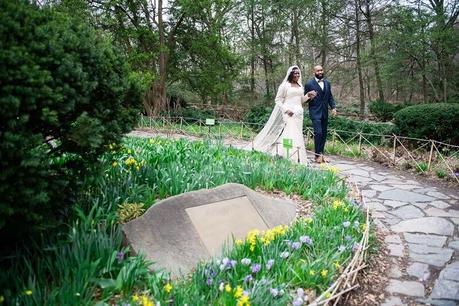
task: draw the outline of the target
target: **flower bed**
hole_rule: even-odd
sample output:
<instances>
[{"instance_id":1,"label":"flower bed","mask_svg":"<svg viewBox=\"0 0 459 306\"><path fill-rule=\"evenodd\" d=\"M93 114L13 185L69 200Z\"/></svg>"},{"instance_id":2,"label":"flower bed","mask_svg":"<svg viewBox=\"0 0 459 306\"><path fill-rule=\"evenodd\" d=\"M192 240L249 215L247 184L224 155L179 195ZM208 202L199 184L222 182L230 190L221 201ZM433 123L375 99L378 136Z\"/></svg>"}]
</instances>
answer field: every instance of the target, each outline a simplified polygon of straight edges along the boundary
<instances>
[{"instance_id":1,"label":"flower bed","mask_svg":"<svg viewBox=\"0 0 459 306\"><path fill-rule=\"evenodd\" d=\"M99 303L141 305L254 305L319 304L336 297L350 288L357 271L362 267L361 261L368 241L368 220L355 197L334 169L313 170L286 160L277 160L258 152L247 152L204 142L176 141L161 138L147 139L126 138L122 145L111 145L101 160L101 175L85 181L87 192L74 220L69 220L69 233L58 240L50 240L41 250L35 250L35 255L16 262L0 277L13 280L2 293L7 303L24 305L43 304L88 304ZM253 189L261 189L267 192L281 191L288 196L300 197L313 203L312 210L305 212L287 227L278 227L265 232L252 231L244 241L235 241L233 248L225 250L223 256L199 264L188 277L173 280L166 272L155 270L156 266L139 255L130 256L129 249L121 246L122 237L119 224L141 214L158 199L202 188L211 188L228 182L241 183Z\"/></svg>"}]
</instances>

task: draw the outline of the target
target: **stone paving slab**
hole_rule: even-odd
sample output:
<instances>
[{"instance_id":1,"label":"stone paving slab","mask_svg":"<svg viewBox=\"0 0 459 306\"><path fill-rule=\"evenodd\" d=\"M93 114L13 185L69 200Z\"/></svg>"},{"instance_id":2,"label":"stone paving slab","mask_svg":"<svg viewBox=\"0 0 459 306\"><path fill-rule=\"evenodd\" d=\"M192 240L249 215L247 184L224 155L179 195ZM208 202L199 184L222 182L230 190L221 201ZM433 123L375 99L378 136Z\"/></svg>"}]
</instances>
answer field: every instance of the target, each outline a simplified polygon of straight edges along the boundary
<instances>
[{"instance_id":1,"label":"stone paving slab","mask_svg":"<svg viewBox=\"0 0 459 306\"><path fill-rule=\"evenodd\" d=\"M429 196L427 196L417 193L400 189L393 189L382 192L379 196L379 198L384 199L400 201L407 202L429 202L433 200L434 200L434 198Z\"/></svg>"},{"instance_id":2,"label":"stone paving slab","mask_svg":"<svg viewBox=\"0 0 459 306\"><path fill-rule=\"evenodd\" d=\"M419 297L423 297L424 295L424 287L421 282L409 281L402 281L394 279L391 279L387 291L393 293L397 293L405 295Z\"/></svg>"},{"instance_id":3,"label":"stone paving slab","mask_svg":"<svg viewBox=\"0 0 459 306\"><path fill-rule=\"evenodd\" d=\"M451 222L445 219L436 217L426 217L420 218L407 220L403 221L396 225L391 228L396 232L416 232L430 234L447 235L449 236L453 234L454 228Z\"/></svg>"}]
</instances>

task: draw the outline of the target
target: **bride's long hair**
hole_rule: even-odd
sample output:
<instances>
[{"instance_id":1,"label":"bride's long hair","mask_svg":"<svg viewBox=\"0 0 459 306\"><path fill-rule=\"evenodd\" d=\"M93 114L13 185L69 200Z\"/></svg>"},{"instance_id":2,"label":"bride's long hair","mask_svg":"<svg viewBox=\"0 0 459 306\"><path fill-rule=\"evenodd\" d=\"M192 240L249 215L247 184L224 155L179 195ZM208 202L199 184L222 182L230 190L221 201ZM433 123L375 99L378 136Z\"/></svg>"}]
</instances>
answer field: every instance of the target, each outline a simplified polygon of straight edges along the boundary
<instances>
[{"instance_id":1,"label":"bride's long hair","mask_svg":"<svg viewBox=\"0 0 459 306\"><path fill-rule=\"evenodd\" d=\"M279 136L282 132L285 126L285 123L283 119L282 112L279 106L276 103L272 112L267 122L263 128L254 139L252 147L258 151L267 152L271 145L277 140ZM300 76L298 82L301 87L302 82L301 73L299 66L295 65L288 68L286 75L279 87L278 91L289 82L289 77L292 73L294 69L298 69Z\"/></svg>"}]
</instances>

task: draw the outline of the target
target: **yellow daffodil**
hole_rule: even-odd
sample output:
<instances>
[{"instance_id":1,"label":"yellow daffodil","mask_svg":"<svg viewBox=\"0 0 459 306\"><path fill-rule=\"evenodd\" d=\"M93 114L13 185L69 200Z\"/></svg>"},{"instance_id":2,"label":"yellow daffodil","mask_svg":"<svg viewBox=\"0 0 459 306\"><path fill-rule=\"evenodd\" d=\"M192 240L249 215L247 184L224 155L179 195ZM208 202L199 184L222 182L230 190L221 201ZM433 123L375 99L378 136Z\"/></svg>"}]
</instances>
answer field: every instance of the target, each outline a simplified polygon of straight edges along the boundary
<instances>
[{"instance_id":1,"label":"yellow daffodil","mask_svg":"<svg viewBox=\"0 0 459 306\"><path fill-rule=\"evenodd\" d=\"M312 218L308 217L306 217L302 219L305 221L303 222L310 223L313 221Z\"/></svg>"},{"instance_id":2,"label":"yellow daffodil","mask_svg":"<svg viewBox=\"0 0 459 306\"><path fill-rule=\"evenodd\" d=\"M237 286L236 290L235 288L234 296L236 299L240 298L243 294L243 288L241 286Z\"/></svg>"},{"instance_id":3,"label":"yellow daffodil","mask_svg":"<svg viewBox=\"0 0 459 306\"><path fill-rule=\"evenodd\" d=\"M154 306L154 304L152 300L150 300L150 299L147 295L143 295L142 298L142 305L145 306Z\"/></svg>"},{"instance_id":4,"label":"yellow daffodil","mask_svg":"<svg viewBox=\"0 0 459 306\"><path fill-rule=\"evenodd\" d=\"M28 290L24 291L24 294L29 296L33 294L32 290Z\"/></svg>"},{"instance_id":5,"label":"yellow daffodil","mask_svg":"<svg viewBox=\"0 0 459 306\"><path fill-rule=\"evenodd\" d=\"M313 276L317 273L313 270L310 270L309 273L310 276Z\"/></svg>"},{"instance_id":6,"label":"yellow daffodil","mask_svg":"<svg viewBox=\"0 0 459 306\"><path fill-rule=\"evenodd\" d=\"M113 167L116 167L118 165L117 161L114 161L112 164Z\"/></svg>"},{"instance_id":7,"label":"yellow daffodil","mask_svg":"<svg viewBox=\"0 0 459 306\"><path fill-rule=\"evenodd\" d=\"M232 288L230 284L227 284L225 287L225 291L228 293L232 291Z\"/></svg>"},{"instance_id":8,"label":"yellow daffodil","mask_svg":"<svg viewBox=\"0 0 459 306\"><path fill-rule=\"evenodd\" d=\"M173 286L169 283L167 283L164 287L165 291L168 293L170 293L171 289L172 291Z\"/></svg>"},{"instance_id":9,"label":"yellow daffodil","mask_svg":"<svg viewBox=\"0 0 459 306\"><path fill-rule=\"evenodd\" d=\"M3 295L0 295L0 303L2 303L6 300L5 299Z\"/></svg>"},{"instance_id":10,"label":"yellow daffodil","mask_svg":"<svg viewBox=\"0 0 459 306\"><path fill-rule=\"evenodd\" d=\"M335 268L338 269L341 267L341 266L338 261L335 261L334 264Z\"/></svg>"},{"instance_id":11,"label":"yellow daffodil","mask_svg":"<svg viewBox=\"0 0 459 306\"><path fill-rule=\"evenodd\" d=\"M238 301L237 306L250 306L249 296L247 295L243 295Z\"/></svg>"},{"instance_id":12,"label":"yellow daffodil","mask_svg":"<svg viewBox=\"0 0 459 306\"><path fill-rule=\"evenodd\" d=\"M243 243L244 242L240 239L237 239L235 242L236 245L242 245Z\"/></svg>"},{"instance_id":13,"label":"yellow daffodil","mask_svg":"<svg viewBox=\"0 0 459 306\"><path fill-rule=\"evenodd\" d=\"M129 148L127 151L128 154L131 154L132 152Z\"/></svg>"},{"instance_id":14,"label":"yellow daffodil","mask_svg":"<svg viewBox=\"0 0 459 306\"><path fill-rule=\"evenodd\" d=\"M321 273L322 277L326 277L328 273L328 270L322 270Z\"/></svg>"},{"instance_id":15,"label":"yellow daffodil","mask_svg":"<svg viewBox=\"0 0 459 306\"><path fill-rule=\"evenodd\" d=\"M331 295L328 291L325 295L325 298L328 299L332 296Z\"/></svg>"},{"instance_id":16,"label":"yellow daffodil","mask_svg":"<svg viewBox=\"0 0 459 306\"><path fill-rule=\"evenodd\" d=\"M343 206L343 201L338 199L334 201L332 205L335 210Z\"/></svg>"},{"instance_id":17,"label":"yellow daffodil","mask_svg":"<svg viewBox=\"0 0 459 306\"><path fill-rule=\"evenodd\" d=\"M133 157L128 157L130 158L126 159L125 164L128 166L134 166L138 163L137 162Z\"/></svg>"},{"instance_id":18,"label":"yellow daffodil","mask_svg":"<svg viewBox=\"0 0 459 306\"><path fill-rule=\"evenodd\" d=\"M132 300L135 302L139 301L139 297L136 293L133 297L132 295Z\"/></svg>"}]
</instances>

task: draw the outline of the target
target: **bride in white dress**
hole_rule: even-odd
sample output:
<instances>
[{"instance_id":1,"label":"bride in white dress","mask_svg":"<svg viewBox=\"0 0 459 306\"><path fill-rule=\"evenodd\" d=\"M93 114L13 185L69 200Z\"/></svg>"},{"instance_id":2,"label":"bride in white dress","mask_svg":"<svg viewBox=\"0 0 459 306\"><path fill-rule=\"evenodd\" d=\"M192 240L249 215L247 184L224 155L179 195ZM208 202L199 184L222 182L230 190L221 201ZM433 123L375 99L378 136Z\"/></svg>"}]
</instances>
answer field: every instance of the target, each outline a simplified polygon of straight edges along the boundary
<instances>
[{"instance_id":1,"label":"bride in white dress","mask_svg":"<svg viewBox=\"0 0 459 306\"><path fill-rule=\"evenodd\" d=\"M313 91L309 92L305 96L301 80L301 73L298 66L291 66L288 70L286 75L277 92L274 108L267 123L253 141L253 149L260 151L282 156L290 159L295 162L299 162L303 164L307 164L307 160L303 134L303 108L302 104L306 101L314 97L316 93ZM292 147L288 149L284 149L284 139L289 139L292 143Z\"/></svg>"}]
</instances>

